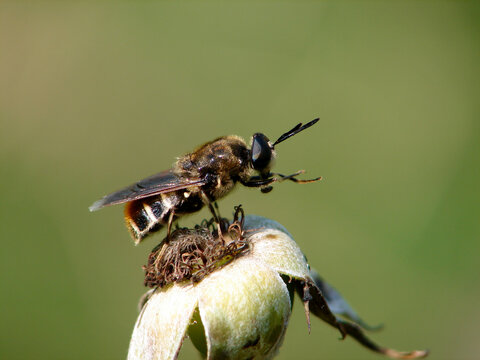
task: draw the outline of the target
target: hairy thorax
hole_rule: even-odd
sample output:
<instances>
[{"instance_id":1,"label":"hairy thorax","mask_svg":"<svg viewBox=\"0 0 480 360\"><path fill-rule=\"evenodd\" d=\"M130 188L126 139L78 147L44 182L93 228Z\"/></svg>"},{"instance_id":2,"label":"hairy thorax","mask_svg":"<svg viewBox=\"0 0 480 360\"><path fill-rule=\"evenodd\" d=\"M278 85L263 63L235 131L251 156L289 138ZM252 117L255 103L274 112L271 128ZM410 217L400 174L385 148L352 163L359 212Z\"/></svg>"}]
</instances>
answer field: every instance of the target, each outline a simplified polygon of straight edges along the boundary
<instances>
[{"instance_id":1,"label":"hairy thorax","mask_svg":"<svg viewBox=\"0 0 480 360\"><path fill-rule=\"evenodd\" d=\"M239 180L247 181L250 177L252 170L249 160L250 158L250 153L244 140L236 136L224 136L216 139L201 146L194 151L178 159L175 169L184 176L208 180L203 189L212 200L220 198L230 191Z\"/></svg>"}]
</instances>

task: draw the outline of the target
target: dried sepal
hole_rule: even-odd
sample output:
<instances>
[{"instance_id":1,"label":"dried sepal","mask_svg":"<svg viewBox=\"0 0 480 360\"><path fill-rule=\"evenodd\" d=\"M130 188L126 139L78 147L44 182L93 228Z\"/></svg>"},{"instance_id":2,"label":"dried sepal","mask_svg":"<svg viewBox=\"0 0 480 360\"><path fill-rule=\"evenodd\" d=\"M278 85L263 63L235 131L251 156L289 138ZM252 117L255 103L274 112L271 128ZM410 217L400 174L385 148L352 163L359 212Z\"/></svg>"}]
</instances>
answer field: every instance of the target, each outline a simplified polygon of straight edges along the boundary
<instances>
[{"instance_id":1,"label":"dried sepal","mask_svg":"<svg viewBox=\"0 0 480 360\"><path fill-rule=\"evenodd\" d=\"M408 352L402 352L392 349L383 347L376 344L365 335L360 325L340 318L333 313L328 304L326 299L319 288L312 279L307 279L303 282L298 282L296 289L306 305L306 313L308 319L310 312L332 326L338 329L344 338L348 335L352 337L364 346L375 352L380 353L392 358L405 359L409 359L422 358L428 356L428 351L424 350L416 350ZM335 296L340 296L337 291Z\"/></svg>"},{"instance_id":2,"label":"dried sepal","mask_svg":"<svg viewBox=\"0 0 480 360\"><path fill-rule=\"evenodd\" d=\"M311 279L308 278L304 280L296 280L296 288L304 304L305 312L307 320L308 329L310 333L310 312L322 319L322 320L335 327L340 331L342 338L345 338L346 332L337 320L336 316L331 311L327 303L321 292Z\"/></svg>"},{"instance_id":3,"label":"dried sepal","mask_svg":"<svg viewBox=\"0 0 480 360\"><path fill-rule=\"evenodd\" d=\"M380 346L376 344L366 336L360 326L354 323L342 320L338 320L348 335L352 336L356 340L361 344L366 347L375 352L383 354L391 358L400 359L410 359L423 358L428 355L428 350L416 350L408 352L403 352L388 348Z\"/></svg>"},{"instance_id":4,"label":"dried sepal","mask_svg":"<svg viewBox=\"0 0 480 360\"><path fill-rule=\"evenodd\" d=\"M383 325L372 326L363 321L347 302L337 290L323 279L315 270L311 269L310 274L312 279L319 288L329 307L332 313L339 315L347 319L352 321L360 326L365 329L371 331L377 331L381 329Z\"/></svg>"}]
</instances>

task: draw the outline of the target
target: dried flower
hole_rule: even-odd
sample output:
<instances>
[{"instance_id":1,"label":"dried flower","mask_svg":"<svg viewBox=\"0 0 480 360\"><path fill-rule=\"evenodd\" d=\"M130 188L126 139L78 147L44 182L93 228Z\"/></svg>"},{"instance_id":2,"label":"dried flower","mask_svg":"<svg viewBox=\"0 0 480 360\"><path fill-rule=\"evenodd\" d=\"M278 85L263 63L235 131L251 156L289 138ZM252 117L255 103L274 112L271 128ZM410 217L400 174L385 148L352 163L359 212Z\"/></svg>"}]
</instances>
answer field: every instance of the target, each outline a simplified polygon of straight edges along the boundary
<instances>
[{"instance_id":1,"label":"dried flower","mask_svg":"<svg viewBox=\"0 0 480 360\"><path fill-rule=\"evenodd\" d=\"M127 359L176 359L187 333L197 349L208 359L269 359L275 356L283 340L292 308L294 291L299 294L304 304L309 330L311 313L339 330L342 337L351 336L367 348L394 358L412 359L427 356L427 351L401 352L378 346L365 336L363 329L371 329L358 316L336 290L329 285L310 269L305 257L286 229L277 222L258 216L246 216L245 222L235 219L226 235L218 236L207 226L175 230L168 242L164 242L154 249L145 268L146 274L145 284L154 288L146 294L141 302L141 311L133 331Z\"/></svg>"}]
</instances>

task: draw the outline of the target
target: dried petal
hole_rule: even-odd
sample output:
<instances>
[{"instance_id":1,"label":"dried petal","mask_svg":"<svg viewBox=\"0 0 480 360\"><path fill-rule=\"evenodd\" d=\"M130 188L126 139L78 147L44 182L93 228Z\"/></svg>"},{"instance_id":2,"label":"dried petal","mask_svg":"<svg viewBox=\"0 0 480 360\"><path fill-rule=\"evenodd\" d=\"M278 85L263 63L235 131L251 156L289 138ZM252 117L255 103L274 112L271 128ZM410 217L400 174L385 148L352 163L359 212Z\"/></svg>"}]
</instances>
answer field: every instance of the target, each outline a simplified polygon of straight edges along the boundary
<instances>
[{"instance_id":1,"label":"dried petal","mask_svg":"<svg viewBox=\"0 0 480 360\"><path fill-rule=\"evenodd\" d=\"M251 244L252 250L252 256L263 261L281 274L294 278L305 278L309 276L309 267L304 255L289 233L282 225L275 221L258 216L249 215L245 219L244 228L248 235L248 239Z\"/></svg>"},{"instance_id":2,"label":"dried petal","mask_svg":"<svg viewBox=\"0 0 480 360\"><path fill-rule=\"evenodd\" d=\"M267 229L260 232L253 234L249 239L252 249L252 255L263 261L279 273L294 278L305 278L309 276L309 272L308 265L304 256L295 242L288 236L284 233L278 230Z\"/></svg>"},{"instance_id":3,"label":"dried petal","mask_svg":"<svg viewBox=\"0 0 480 360\"><path fill-rule=\"evenodd\" d=\"M292 238L291 234L287 230L285 227L276 221L261 216L253 215L247 215L244 220L243 228L251 233L262 231L268 229L275 230L279 230L287 235Z\"/></svg>"},{"instance_id":4,"label":"dried petal","mask_svg":"<svg viewBox=\"0 0 480 360\"><path fill-rule=\"evenodd\" d=\"M170 287L156 290L149 298L142 310L136 322L129 347L128 360L159 360L176 359L184 338L189 323L197 304L196 290L191 285L183 286L176 284Z\"/></svg>"},{"instance_id":5,"label":"dried petal","mask_svg":"<svg viewBox=\"0 0 480 360\"><path fill-rule=\"evenodd\" d=\"M291 311L290 297L286 285L278 274L264 263L249 256L245 256L237 259L221 270L211 274L195 287L199 290L199 305L200 315L205 328L208 348L208 359L219 359L223 358L236 359L252 358L259 359L268 359L275 355L283 339Z\"/></svg>"}]
</instances>

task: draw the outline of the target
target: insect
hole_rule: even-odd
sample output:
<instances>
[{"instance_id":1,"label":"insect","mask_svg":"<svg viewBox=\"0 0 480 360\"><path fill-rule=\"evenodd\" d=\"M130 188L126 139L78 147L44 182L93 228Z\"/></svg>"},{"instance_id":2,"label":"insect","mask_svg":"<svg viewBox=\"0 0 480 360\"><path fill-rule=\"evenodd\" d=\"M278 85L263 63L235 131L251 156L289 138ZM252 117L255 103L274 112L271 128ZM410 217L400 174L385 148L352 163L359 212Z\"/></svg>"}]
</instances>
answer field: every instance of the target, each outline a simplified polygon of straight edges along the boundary
<instances>
[{"instance_id":1,"label":"insect","mask_svg":"<svg viewBox=\"0 0 480 360\"><path fill-rule=\"evenodd\" d=\"M179 158L171 169L156 174L106 196L92 204L89 211L95 211L106 206L126 203L124 214L127 228L136 244L140 243L146 236L161 229L167 224L167 239L170 232L172 223L181 216L199 211L207 204L215 219L219 220L212 203L228 194L238 183L248 187L258 187L264 193L271 191L273 182L287 180L299 183L307 183L317 181L322 178L303 180L295 178L304 171L288 175L270 172L276 157L275 146L296 134L315 124L320 119L316 118L304 125L300 123L282 135L273 144L263 133L255 133L252 138L250 150L242 138L234 135L221 137L202 145L192 152Z\"/></svg>"}]
</instances>

